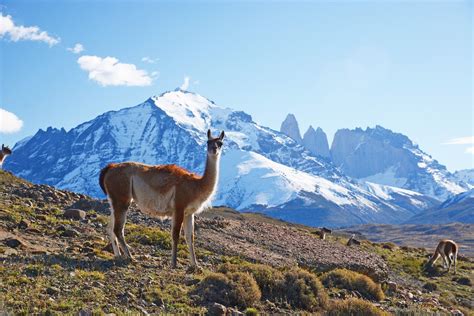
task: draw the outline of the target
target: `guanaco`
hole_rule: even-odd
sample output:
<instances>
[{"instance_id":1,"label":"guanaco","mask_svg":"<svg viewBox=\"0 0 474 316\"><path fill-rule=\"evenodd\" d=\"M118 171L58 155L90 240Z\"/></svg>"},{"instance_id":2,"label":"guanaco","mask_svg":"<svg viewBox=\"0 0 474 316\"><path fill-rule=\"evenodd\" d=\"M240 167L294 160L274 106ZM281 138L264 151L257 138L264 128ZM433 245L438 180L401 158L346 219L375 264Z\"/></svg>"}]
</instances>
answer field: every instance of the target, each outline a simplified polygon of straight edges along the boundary
<instances>
[{"instance_id":1,"label":"guanaco","mask_svg":"<svg viewBox=\"0 0 474 316\"><path fill-rule=\"evenodd\" d=\"M459 247L454 241L445 239L439 242L437 247L433 255L429 260L426 265L429 266L433 266L438 259L442 256L443 262L443 267L447 268L448 273L452 265L454 266L454 274L456 274L456 266L458 251Z\"/></svg>"},{"instance_id":2,"label":"guanaco","mask_svg":"<svg viewBox=\"0 0 474 316\"><path fill-rule=\"evenodd\" d=\"M100 173L99 184L108 198L111 210L109 225L109 235L114 253L117 258L121 257L131 261L133 258L124 238L124 229L127 211L132 201L135 201L142 212L154 216L172 218L172 249L171 268L177 268L177 249L180 232L184 221L184 233L189 250L192 268L198 268L194 248L194 215L202 211L210 202L218 181L220 156L222 151L224 131L216 138L212 137L210 129L207 133L207 156L205 169L203 175L199 176L175 165L149 165L133 162L127 162L107 165Z\"/></svg>"},{"instance_id":3,"label":"guanaco","mask_svg":"<svg viewBox=\"0 0 474 316\"><path fill-rule=\"evenodd\" d=\"M7 156L11 155L12 154L12 150L7 146L4 146L4 144L2 144L0 155L0 169L2 165Z\"/></svg>"}]
</instances>

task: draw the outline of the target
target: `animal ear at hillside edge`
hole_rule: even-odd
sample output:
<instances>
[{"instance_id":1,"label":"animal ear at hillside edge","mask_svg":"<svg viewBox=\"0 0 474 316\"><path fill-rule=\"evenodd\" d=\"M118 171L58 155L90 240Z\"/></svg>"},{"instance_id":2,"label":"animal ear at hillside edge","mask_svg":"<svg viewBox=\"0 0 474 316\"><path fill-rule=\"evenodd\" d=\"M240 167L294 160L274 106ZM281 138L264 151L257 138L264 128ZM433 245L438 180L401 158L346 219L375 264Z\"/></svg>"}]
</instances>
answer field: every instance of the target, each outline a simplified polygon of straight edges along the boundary
<instances>
[{"instance_id":1,"label":"animal ear at hillside edge","mask_svg":"<svg viewBox=\"0 0 474 316\"><path fill-rule=\"evenodd\" d=\"M208 129L207 134L208 140L212 139L211 131L212 130Z\"/></svg>"},{"instance_id":2,"label":"animal ear at hillside edge","mask_svg":"<svg viewBox=\"0 0 474 316\"><path fill-rule=\"evenodd\" d=\"M219 137L220 140L224 140L222 139L226 136L225 135L224 131L222 131Z\"/></svg>"}]
</instances>

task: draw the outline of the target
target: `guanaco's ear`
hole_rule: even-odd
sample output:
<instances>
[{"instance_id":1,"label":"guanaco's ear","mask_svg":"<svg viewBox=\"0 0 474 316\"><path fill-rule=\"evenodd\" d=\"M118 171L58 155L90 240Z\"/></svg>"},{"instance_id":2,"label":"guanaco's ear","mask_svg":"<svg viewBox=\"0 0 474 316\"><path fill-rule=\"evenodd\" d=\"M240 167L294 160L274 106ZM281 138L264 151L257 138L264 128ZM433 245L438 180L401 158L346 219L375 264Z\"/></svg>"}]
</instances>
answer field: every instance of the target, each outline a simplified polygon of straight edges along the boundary
<instances>
[{"instance_id":1,"label":"guanaco's ear","mask_svg":"<svg viewBox=\"0 0 474 316\"><path fill-rule=\"evenodd\" d=\"M208 140L212 139L211 131L212 130L208 129L207 134Z\"/></svg>"},{"instance_id":2,"label":"guanaco's ear","mask_svg":"<svg viewBox=\"0 0 474 316\"><path fill-rule=\"evenodd\" d=\"M225 135L224 131L222 131L219 137L220 140L223 140L225 136Z\"/></svg>"},{"instance_id":3,"label":"guanaco's ear","mask_svg":"<svg viewBox=\"0 0 474 316\"><path fill-rule=\"evenodd\" d=\"M4 149L4 144L2 144L2 149Z\"/></svg>"}]
</instances>

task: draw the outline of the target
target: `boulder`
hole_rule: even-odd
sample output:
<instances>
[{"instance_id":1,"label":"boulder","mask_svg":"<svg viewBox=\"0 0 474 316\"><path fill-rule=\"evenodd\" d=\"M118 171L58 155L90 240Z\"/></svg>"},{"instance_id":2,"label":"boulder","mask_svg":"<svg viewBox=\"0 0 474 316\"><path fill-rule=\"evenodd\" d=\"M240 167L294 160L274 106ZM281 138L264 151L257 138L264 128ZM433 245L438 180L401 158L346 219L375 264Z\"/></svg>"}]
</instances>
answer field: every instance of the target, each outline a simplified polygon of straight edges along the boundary
<instances>
[{"instance_id":1,"label":"boulder","mask_svg":"<svg viewBox=\"0 0 474 316\"><path fill-rule=\"evenodd\" d=\"M81 220L85 219L86 215L86 212L82 210L76 209L69 209L64 211L63 216L64 217L68 219L77 220Z\"/></svg>"}]
</instances>

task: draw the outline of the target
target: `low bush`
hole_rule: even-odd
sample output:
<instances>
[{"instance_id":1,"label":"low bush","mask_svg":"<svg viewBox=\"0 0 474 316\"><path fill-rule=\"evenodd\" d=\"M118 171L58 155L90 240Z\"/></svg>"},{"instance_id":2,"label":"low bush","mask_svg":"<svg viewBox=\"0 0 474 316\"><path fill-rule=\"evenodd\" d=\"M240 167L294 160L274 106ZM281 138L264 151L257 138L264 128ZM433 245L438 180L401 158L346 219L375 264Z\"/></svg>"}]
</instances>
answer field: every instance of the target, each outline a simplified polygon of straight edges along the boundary
<instances>
[{"instance_id":1,"label":"low bush","mask_svg":"<svg viewBox=\"0 0 474 316\"><path fill-rule=\"evenodd\" d=\"M283 288L282 292L287 301L294 307L304 309L310 311L316 311L327 307L328 303L328 296L323 286L318 278L313 274L304 270L296 268L288 271L284 274Z\"/></svg>"},{"instance_id":2,"label":"low bush","mask_svg":"<svg viewBox=\"0 0 474 316\"><path fill-rule=\"evenodd\" d=\"M427 292L432 292L436 290L437 290L438 287L436 283L430 282L428 282L424 284L423 287Z\"/></svg>"},{"instance_id":3,"label":"low bush","mask_svg":"<svg viewBox=\"0 0 474 316\"><path fill-rule=\"evenodd\" d=\"M275 301L287 301L292 307L312 311L320 310L328 305L328 297L326 291L317 277L313 274L302 269L296 268L283 272L266 265L245 263L243 264L236 264L224 263L218 269L219 272L227 274L231 273L242 272L249 273L254 278L260 289L264 299Z\"/></svg>"},{"instance_id":4,"label":"low bush","mask_svg":"<svg viewBox=\"0 0 474 316\"><path fill-rule=\"evenodd\" d=\"M326 287L333 287L355 291L359 292L363 297L368 299L380 301L380 300L384 299L384 294L379 284L375 283L372 279L365 275L352 271L345 269L336 269L324 274L321 279L323 283Z\"/></svg>"},{"instance_id":5,"label":"low bush","mask_svg":"<svg viewBox=\"0 0 474 316\"><path fill-rule=\"evenodd\" d=\"M331 316L346 316L350 315L377 316L388 316L388 313L378 308L369 302L365 301L361 299L351 298L352 299L340 300L331 302L328 310L326 315Z\"/></svg>"},{"instance_id":6,"label":"low bush","mask_svg":"<svg viewBox=\"0 0 474 316\"><path fill-rule=\"evenodd\" d=\"M259 287L251 275L241 272L232 272L227 274L219 273L212 273L206 276L197 286L195 290L196 292L204 301L203 303L211 303L216 302L228 306L236 306L240 308L245 308L253 305L261 299L261 293Z\"/></svg>"},{"instance_id":7,"label":"low bush","mask_svg":"<svg viewBox=\"0 0 474 316\"><path fill-rule=\"evenodd\" d=\"M283 275L280 271L269 266L264 265L260 264L249 264L251 263L238 264L224 263L218 268L218 272L224 273L237 272L246 272L252 275L259 287L261 291L263 299L270 299L281 296L282 283L283 279Z\"/></svg>"},{"instance_id":8,"label":"low bush","mask_svg":"<svg viewBox=\"0 0 474 316\"><path fill-rule=\"evenodd\" d=\"M458 277L460 278L455 278L455 280L453 281L455 281L459 284L468 286L472 286L472 282L470 278L466 277Z\"/></svg>"}]
</instances>

